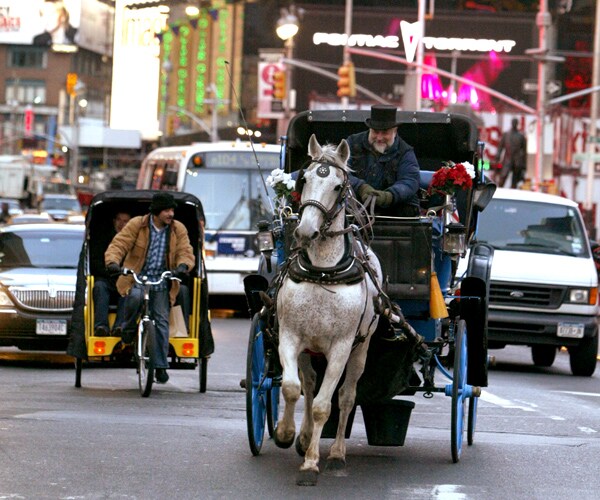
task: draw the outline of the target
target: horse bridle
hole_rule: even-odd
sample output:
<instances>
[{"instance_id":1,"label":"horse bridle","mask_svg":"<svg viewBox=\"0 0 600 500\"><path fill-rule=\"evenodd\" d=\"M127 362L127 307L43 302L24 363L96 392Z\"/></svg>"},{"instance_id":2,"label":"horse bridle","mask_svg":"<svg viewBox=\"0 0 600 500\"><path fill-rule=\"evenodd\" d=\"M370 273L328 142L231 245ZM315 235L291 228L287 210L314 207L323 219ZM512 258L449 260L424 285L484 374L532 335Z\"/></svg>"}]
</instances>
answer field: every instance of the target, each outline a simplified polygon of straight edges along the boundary
<instances>
[{"instance_id":1,"label":"horse bridle","mask_svg":"<svg viewBox=\"0 0 600 500\"><path fill-rule=\"evenodd\" d=\"M336 168L342 172L344 179L335 201L330 210L317 200L311 199L304 201L299 207L298 212L300 216L307 206L313 206L323 213L324 221L319 229L319 233L322 237L331 236L335 233L329 233L328 231L335 218L345 207L345 202L349 187L349 181L347 172L343 167L322 158L316 159L310 159L306 161L300 169L295 188L297 192L301 193L305 182L304 175L304 168L309 168L314 164L318 164L317 170L324 166ZM325 178L328 174L321 176Z\"/></svg>"}]
</instances>

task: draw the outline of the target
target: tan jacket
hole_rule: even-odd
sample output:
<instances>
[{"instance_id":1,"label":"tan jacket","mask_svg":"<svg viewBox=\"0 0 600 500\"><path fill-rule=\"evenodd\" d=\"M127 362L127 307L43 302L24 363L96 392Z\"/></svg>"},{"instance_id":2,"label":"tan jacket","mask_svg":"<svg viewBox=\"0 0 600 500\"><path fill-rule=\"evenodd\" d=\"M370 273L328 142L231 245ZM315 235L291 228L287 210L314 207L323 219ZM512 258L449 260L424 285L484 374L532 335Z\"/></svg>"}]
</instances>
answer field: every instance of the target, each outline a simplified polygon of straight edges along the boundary
<instances>
[{"instance_id":1,"label":"tan jacket","mask_svg":"<svg viewBox=\"0 0 600 500\"><path fill-rule=\"evenodd\" d=\"M116 263L125 268L132 269L137 273L141 272L145 262L149 244L150 224L150 214L132 218L126 226L115 236L105 252L105 264ZM195 265L195 258L186 228L181 222L173 220L167 236L168 246L166 254L166 269L171 270L182 264L186 264L190 271ZM127 295L134 283L132 275L118 277L117 290L123 296ZM170 300L173 306L179 290L179 282L171 281Z\"/></svg>"}]
</instances>

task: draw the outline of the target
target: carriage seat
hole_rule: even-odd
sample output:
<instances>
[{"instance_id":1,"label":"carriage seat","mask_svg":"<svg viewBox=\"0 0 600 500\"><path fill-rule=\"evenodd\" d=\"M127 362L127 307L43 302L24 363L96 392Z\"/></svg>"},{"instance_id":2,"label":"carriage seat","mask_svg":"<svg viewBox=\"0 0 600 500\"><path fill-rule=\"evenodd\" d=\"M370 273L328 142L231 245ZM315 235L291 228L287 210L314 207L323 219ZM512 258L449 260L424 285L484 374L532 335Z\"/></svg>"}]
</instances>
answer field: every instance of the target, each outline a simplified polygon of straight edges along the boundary
<instances>
[{"instance_id":1,"label":"carriage seat","mask_svg":"<svg viewBox=\"0 0 600 500\"><path fill-rule=\"evenodd\" d=\"M373 227L374 235L371 247L380 260L384 274L385 290L389 297L394 300L412 299L417 300L429 300L430 292L432 257L432 221L428 218L404 218L377 216Z\"/></svg>"}]
</instances>

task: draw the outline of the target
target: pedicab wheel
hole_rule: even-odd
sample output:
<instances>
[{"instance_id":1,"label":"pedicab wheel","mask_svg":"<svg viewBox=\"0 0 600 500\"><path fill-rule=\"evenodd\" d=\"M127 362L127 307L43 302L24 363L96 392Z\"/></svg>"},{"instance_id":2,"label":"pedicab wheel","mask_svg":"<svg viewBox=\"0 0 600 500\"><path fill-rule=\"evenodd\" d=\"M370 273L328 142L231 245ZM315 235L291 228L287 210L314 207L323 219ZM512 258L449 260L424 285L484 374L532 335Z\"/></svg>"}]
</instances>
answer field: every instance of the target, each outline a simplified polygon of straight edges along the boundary
<instances>
[{"instance_id":1,"label":"pedicab wheel","mask_svg":"<svg viewBox=\"0 0 600 500\"><path fill-rule=\"evenodd\" d=\"M478 397L470 397L469 400L468 416L467 433L467 442L469 446L473 445L476 425Z\"/></svg>"},{"instance_id":2,"label":"pedicab wheel","mask_svg":"<svg viewBox=\"0 0 600 500\"><path fill-rule=\"evenodd\" d=\"M263 443L268 404L268 390L270 381L266 376L266 367L262 323L257 312L253 318L250 332L247 356L246 387L246 406L247 428L250 448L253 455L259 455Z\"/></svg>"},{"instance_id":3,"label":"pedicab wheel","mask_svg":"<svg viewBox=\"0 0 600 500\"><path fill-rule=\"evenodd\" d=\"M458 321L455 334L455 350L453 376L452 391L451 433L451 444L452 458L454 463L459 461L462 449L464 431L465 413L465 402L466 404L465 390L467 374L467 339L466 322L462 319Z\"/></svg>"},{"instance_id":4,"label":"pedicab wheel","mask_svg":"<svg viewBox=\"0 0 600 500\"><path fill-rule=\"evenodd\" d=\"M81 385L82 363L82 358L76 358L75 361L75 387L80 389Z\"/></svg>"},{"instance_id":5,"label":"pedicab wheel","mask_svg":"<svg viewBox=\"0 0 600 500\"><path fill-rule=\"evenodd\" d=\"M208 358L204 357L198 359L199 379L199 393L205 393L207 388L207 370Z\"/></svg>"},{"instance_id":6,"label":"pedicab wheel","mask_svg":"<svg viewBox=\"0 0 600 500\"><path fill-rule=\"evenodd\" d=\"M267 393L267 426L269 437L271 438L273 437L278 420L278 413L280 394L280 387L278 386L276 387L272 387Z\"/></svg>"},{"instance_id":7,"label":"pedicab wheel","mask_svg":"<svg viewBox=\"0 0 600 500\"><path fill-rule=\"evenodd\" d=\"M135 345L135 350L137 359L137 363L139 387L140 393L142 397L148 397L151 392L154 379L154 374L153 349L155 341L155 329L154 324L149 320L145 320L142 326L142 343L140 351ZM141 357L139 354L141 351Z\"/></svg>"}]
</instances>

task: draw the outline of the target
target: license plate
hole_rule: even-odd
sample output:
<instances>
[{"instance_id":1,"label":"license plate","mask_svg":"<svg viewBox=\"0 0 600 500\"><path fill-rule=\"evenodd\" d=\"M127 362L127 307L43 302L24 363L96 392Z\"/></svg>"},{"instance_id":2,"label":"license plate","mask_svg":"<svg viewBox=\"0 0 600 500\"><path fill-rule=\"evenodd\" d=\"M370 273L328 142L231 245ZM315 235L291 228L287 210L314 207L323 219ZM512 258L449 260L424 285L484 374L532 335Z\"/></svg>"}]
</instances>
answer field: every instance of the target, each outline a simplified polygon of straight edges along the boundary
<instances>
[{"instance_id":1,"label":"license plate","mask_svg":"<svg viewBox=\"0 0 600 500\"><path fill-rule=\"evenodd\" d=\"M38 319L36 322L36 334L41 335L67 335L67 320L44 320Z\"/></svg>"},{"instance_id":2,"label":"license plate","mask_svg":"<svg viewBox=\"0 0 600 500\"><path fill-rule=\"evenodd\" d=\"M584 334L584 324L562 323L558 323L557 334L558 337L575 338L583 338Z\"/></svg>"}]
</instances>

